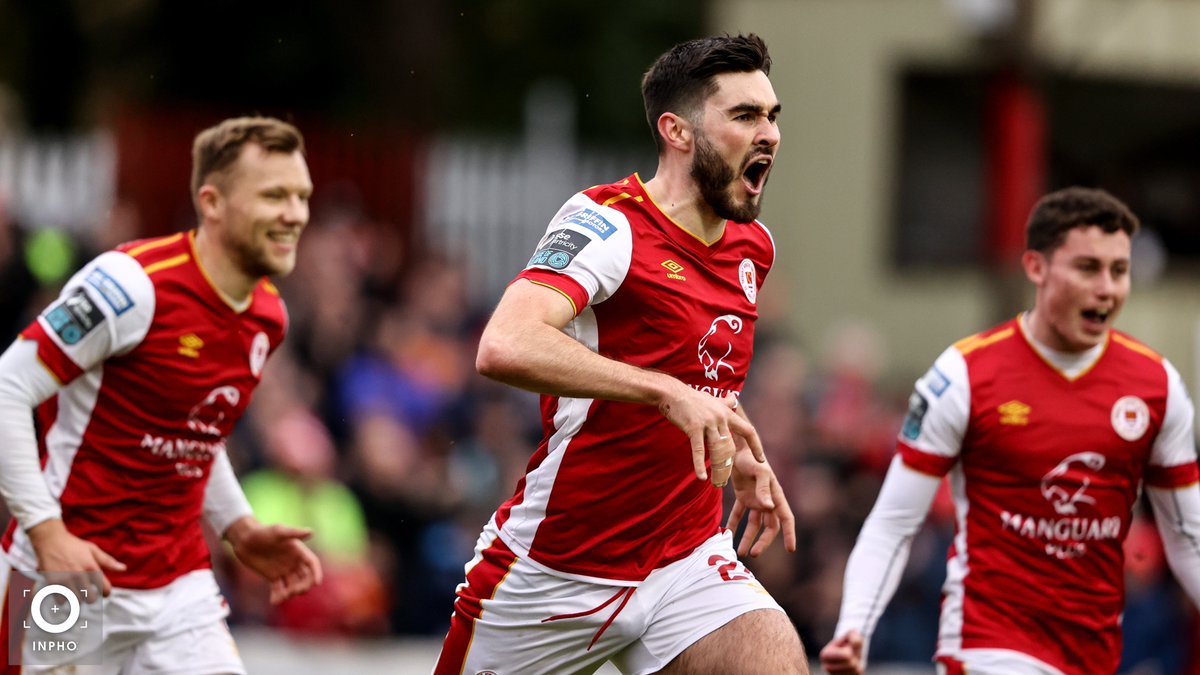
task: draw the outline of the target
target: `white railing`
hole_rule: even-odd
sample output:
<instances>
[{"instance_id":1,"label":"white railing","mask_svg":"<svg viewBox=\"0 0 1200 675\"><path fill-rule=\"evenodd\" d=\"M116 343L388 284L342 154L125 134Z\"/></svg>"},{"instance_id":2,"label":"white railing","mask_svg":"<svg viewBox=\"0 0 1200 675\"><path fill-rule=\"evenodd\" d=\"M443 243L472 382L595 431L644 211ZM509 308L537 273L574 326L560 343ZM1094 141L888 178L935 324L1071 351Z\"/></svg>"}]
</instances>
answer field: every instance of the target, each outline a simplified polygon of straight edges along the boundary
<instances>
[{"instance_id":1,"label":"white railing","mask_svg":"<svg viewBox=\"0 0 1200 675\"><path fill-rule=\"evenodd\" d=\"M433 252L448 257L464 271L472 299L487 304L494 300L510 280L524 267L542 233L559 207L576 191L598 184L615 181L640 170L645 179L653 169L654 149L580 148L576 138L571 98L560 89L545 87L533 90L526 100L527 117L523 139L505 140L463 136L437 137L426 149L420 174L424 176L422 226L424 241Z\"/></svg>"},{"instance_id":2,"label":"white railing","mask_svg":"<svg viewBox=\"0 0 1200 675\"><path fill-rule=\"evenodd\" d=\"M13 219L27 229L53 228L77 234L88 232L104 223L115 200L117 176L117 160L115 142L110 132L98 131L92 133L58 137L23 138L10 136L0 137L0 202Z\"/></svg>"}]
</instances>

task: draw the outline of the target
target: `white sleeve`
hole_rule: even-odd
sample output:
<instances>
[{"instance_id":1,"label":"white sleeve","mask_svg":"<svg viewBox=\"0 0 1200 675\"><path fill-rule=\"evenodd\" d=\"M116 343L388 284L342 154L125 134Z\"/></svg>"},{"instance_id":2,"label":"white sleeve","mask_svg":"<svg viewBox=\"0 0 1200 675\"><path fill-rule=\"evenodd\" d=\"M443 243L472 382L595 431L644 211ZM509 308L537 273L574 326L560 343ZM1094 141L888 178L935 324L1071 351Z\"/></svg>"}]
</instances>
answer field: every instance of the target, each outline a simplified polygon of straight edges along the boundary
<instances>
[{"instance_id":1,"label":"white sleeve","mask_svg":"<svg viewBox=\"0 0 1200 675\"><path fill-rule=\"evenodd\" d=\"M1147 485L1146 490L1164 546L1168 562L1176 578L1197 607L1200 608L1200 487L1194 482L1182 487L1174 488ZM1155 467L1176 467L1198 461L1193 432L1194 415L1193 407L1178 371L1165 358L1163 363L1168 375L1168 395L1163 424L1152 448L1150 464Z\"/></svg>"},{"instance_id":2,"label":"white sleeve","mask_svg":"<svg viewBox=\"0 0 1200 675\"><path fill-rule=\"evenodd\" d=\"M152 282L138 262L124 253L108 252L99 256L74 275L63 288L58 300L41 313L37 320L50 338L81 370L88 371L110 357L128 352L141 343L149 329L155 312L155 294Z\"/></svg>"},{"instance_id":3,"label":"white sleeve","mask_svg":"<svg viewBox=\"0 0 1200 675\"><path fill-rule=\"evenodd\" d=\"M599 205L582 193L578 193L564 204L549 225L526 267L555 271L573 279L586 291L590 304L602 302L614 293L624 280L632 259L632 234L628 219L620 212L612 208Z\"/></svg>"},{"instance_id":4,"label":"white sleeve","mask_svg":"<svg viewBox=\"0 0 1200 675\"><path fill-rule=\"evenodd\" d=\"M917 381L909 401L909 410L901 429L899 440L913 448L928 454L944 458L953 458L959 455L969 416L971 392L967 366L962 354L952 346L943 352L928 371Z\"/></svg>"},{"instance_id":5,"label":"white sleeve","mask_svg":"<svg viewBox=\"0 0 1200 675\"><path fill-rule=\"evenodd\" d=\"M203 509L205 519L219 537L223 537L227 529L239 519L252 514L252 510L237 479L228 456L227 452L221 452L213 460L206 489Z\"/></svg>"},{"instance_id":6,"label":"white sleeve","mask_svg":"<svg viewBox=\"0 0 1200 675\"><path fill-rule=\"evenodd\" d=\"M1200 486L1194 483L1182 488L1175 489L1148 487L1147 492L1164 546L1164 550L1171 570L1196 607L1200 609Z\"/></svg>"},{"instance_id":7,"label":"white sleeve","mask_svg":"<svg viewBox=\"0 0 1200 675\"><path fill-rule=\"evenodd\" d=\"M58 389L58 383L38 360L36 343L25 340L17 340L0 357L0 494L21 527L26 530L46 520L62 517L58 500L51 493L42 475L32 414L32 410L53 395Z\"/></svg>"},{"instance_id":8,"label":"white sleeve","mask_svg":"<svg viewBox=\"0 0 1200 675\"><path fill-rule=\"evenodd\" d=\"M1152 447L1149 463L1153 466L1169 467L1196 462L1197 458L1193 428L1194 420L1194 408L1181 377L1179 373L1170 362L1164 359L1163 366L1167 373L1168 385L1166 408L1162 425Z\"/></svg>"},{"instance_id":9,"label":"white sleeve","mask_svg":"<svg viewBox=\"0 0 1200 675\"><path fill-rule=\"evenodd\" d=\"M897 455L893 459L874 506L863 526L847 563L839 621L834 636L841 637L854 628L862 634L864 641L864 660L869 650L870 637L879 619L895 592L908 560L912 539L924 522L940 484L940 479L911 469Z\"/></svg>"},{"instance_id":10,"label":"white sleeve","mask_svg":"<svg viewBox=\"0 0 1200 675\"><path fill-rule=\"evenodd\" d=\"M67 281L57 299L38 316L37 321L49 341L44 354L39 353L39 343L34 340L17 340L0 358L0 493L19 524L26 530L47 519L61 517L61 508L42 478L32 414L33 409L49 398L74 374L91 370L110 356L130 350L144 338L154 315L155 299L153 285L137 262L125 254L110 252L97 257ZM64 367L69 362L74 368Z\"/></svg>"}]
</instances>

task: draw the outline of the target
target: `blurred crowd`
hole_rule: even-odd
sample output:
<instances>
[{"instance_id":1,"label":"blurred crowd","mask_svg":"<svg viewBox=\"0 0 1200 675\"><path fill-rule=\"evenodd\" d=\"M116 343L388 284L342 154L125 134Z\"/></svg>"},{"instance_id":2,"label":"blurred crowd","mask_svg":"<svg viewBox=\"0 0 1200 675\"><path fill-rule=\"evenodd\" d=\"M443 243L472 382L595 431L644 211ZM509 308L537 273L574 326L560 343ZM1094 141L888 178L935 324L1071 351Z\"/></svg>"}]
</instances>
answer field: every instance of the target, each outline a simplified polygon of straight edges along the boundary
<instances>
[{"instance_id":1,"label":"blurred crowd","mask_svg":"<svg viewBox=\"0 0 1200 675\"><path fill-rule=\"evenodd\" d=\"M229 442L229 451L259 520L313 528L312 546L326 565L326 581L317 591L271 608L265 590L215 542L217 571L231 602L233 623L266 625L289 631L360 637L443 634L477 533L499 503L510 495L541 435L537 396L488 381L473 371L476 342L492 300L471 297L465 282L472 261L406 250L408 240L395 227L373 222L351 208L318 205L303 240L294 274L277 282L290 311L290 336L269 362L249 412ZM845 561L887 469L915 373L889 380L885 338L866 320L828 328L823 344L800 344L782 319L792 309L767 283L762 300L755 361L742 396L797 517L798 551L790 556L778 544L748 565L791 615L812 654L831 637L836 622ZM1142 516L1129 539L1129 606L1126 616L1128 673L1180 673L1194 662L1195 613L1169 575L1155 531ZM52 299L65 276L98 252L140 233L131 212L118 207L93 239L57 238L60 263L47 273L36 236L0 213L0 334L6 344ZM953 509L945 490L913 545L908 571L874 638L871 661L928 664L934 645L945 552L953 532ZM941 345L930 345L931 363Z\"/></svg>"}]
</instances>

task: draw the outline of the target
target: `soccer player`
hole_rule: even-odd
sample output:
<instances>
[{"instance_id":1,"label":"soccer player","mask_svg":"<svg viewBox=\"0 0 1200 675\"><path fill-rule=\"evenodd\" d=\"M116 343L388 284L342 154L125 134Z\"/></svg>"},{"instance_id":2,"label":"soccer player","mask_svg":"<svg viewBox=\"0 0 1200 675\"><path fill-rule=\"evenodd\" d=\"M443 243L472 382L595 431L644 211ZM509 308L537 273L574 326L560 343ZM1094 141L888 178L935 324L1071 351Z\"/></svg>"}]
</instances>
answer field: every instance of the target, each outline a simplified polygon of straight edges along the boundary
<instances>
[{"instance_id":1,"label":"soccer player","mask_svg":"<svg viewBox=\"0 0 1200 675\"><path fill-rule=\"evenodd\" d=\"M645 183L637 174L577 193L555 215L526 268L506 290L481 337L476 366L483 375L542 394L544 437L513 495L485 526L458 592L452 622L435 673L588 673L609 660L627 673L808 673L803 650L789 619L737 558L730 531L722 527L722 487L732 478L735 500L728 528L750 514L739 553L757 555L782 531L787 549L795 549L794 519L753 427L737 403L751 358L758 291L776 256L771 235L755 218L778 145L780 104L768 78L771 61L763 40L750 36L701 38L674 47L654 63L641 83L647 115L660 154L656 175Z\"/></svg>"},{"instance_id":2,"label":"soccer player","mask_svg":"<svg viewBox=\"0 0 1200 675\"><path fill-rule=\"evenodd\" d=\"M9 604L33 583L21 571L57 573L94 602L103 593L104 642L97 650L68 656L74 662L103 663L103 673L185 672L198 675L245 672L224 620L229 611L213 576L202 519L229 543L240 561L270 581L273 603L303 592L322 579L319 561L303 543L309 531L259 524L250 512L225 451L225 440L246 408L269 354L281 343L288 323L283 302L266 276L291 272L299 239L308 219L311 184L301 135L294 126L271 118L236 118L201 132L194 142L192 192L200 226L188 232L125 244L94 259L69 280L58 297L0 357L0 491L14 517L3 540L0 585L7 588L0 667L21 663L22 616ZM51 665L25 645L25 665Z\"/></svg>"},{"instance_id":3,"label":"soccer player","mask_svg":"<svg viewBox=\"0 0 1200 675\"><path fill-rule=\"evenodd\" d=\"M1035 206L1027 224L1027 249L1022 256L1023 271L1036 290L1033 308L1014 319L950 346L917 382L890 469L847 563L841 612L834 638L821 652L821 663L830 674L863 673L871 633L897 586L914 535L923 522L943 476L948 476L956 511L956 534L948 557L936 658L940 673L1097 675L1116 672L1121 654L1121 617L1124 601L1123 545L1138 496L1145 486L1173 571L1194 601L1200 601L1200 508L1192 407L1177 370L1153 349L1112 328L1130 290L1131 239L1140 223L1124 204L1104 191L1074 187L1048 194Z\"/></svg>"}]
</instances>

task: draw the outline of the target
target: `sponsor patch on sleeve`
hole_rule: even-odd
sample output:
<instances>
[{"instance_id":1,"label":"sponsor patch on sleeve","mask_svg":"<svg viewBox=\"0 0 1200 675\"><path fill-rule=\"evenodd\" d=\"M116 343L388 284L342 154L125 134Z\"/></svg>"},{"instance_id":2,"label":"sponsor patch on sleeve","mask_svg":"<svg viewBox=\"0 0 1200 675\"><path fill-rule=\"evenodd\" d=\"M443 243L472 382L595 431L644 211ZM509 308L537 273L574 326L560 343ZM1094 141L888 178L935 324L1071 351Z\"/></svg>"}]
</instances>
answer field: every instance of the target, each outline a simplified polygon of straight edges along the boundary
<instances>
[{"instance_id":1,"label":"sponsor patch on sleeve","mask_svg":"<svg viewBox=\"0 0 1200 675\"><path fill-rule=\"evenodd\" d=\"M916 441L920 434L924 416L928 410L928 403L924 397L919 393L915 391L910 395L908 411L903 423L902 430L902 436L909 441Z\"/></svg>"},{"instance_id":2,"label":"sponsor patch on sleeve","mask_svg":"<svg viewBox=\"0 0 1200 675\"><path fill-rule=\"evenodd\" d=\"M87 274L86 281L97 290L118 316L133 307L133 301L119 283L98 267Z\"/></svg>"},{"instance_id":3,"label":"sponsor patch on sleeve","mask_svg":"<svg viewBox=\"0 0 1200 675\"><path fill-rule=\"evenodd\" d=\"M530 260L527 267L538 266L546 266L556 270L565 269L579 252L591 242L591 238L575 230L561 229L548 234L539 245L539 247Z\"/></svg>"},{"instance_id":4,"label":"sponsor patch on sleeve","mask_svg":"<svg viewBox=\"0 0 1200 675\"><path fill-rule=\"evenodd\" d=\"M563 219L562 224L574 224L585 228L599 235L602 240L607 240L612 233L616 231L615 227L599 213L590 209L584 209L568 216Z\"/></svg>"},{"instance_id":5,"label":"sponsor patch on sleeve","mask_svg":"<svg viewBox=\"0 0 1200 675\"><path fill-rule=\"evenodd\" d=\"M934 365L920 380L936 398L940 398L944 392L948 389L950 382L949 378L944 374Z\"/></svg>"},{"instance_id":6,"label":"sponsor patch on sleeve","mask_svg":"<svg viewBox=\"0 0 1200 675\"><path fill-rule=\"evenodd\" d=\"M45 319L66 345L75 345L104 320L104 315L91 299L83 288L78 288L68 296L46 310Z\"/></svg>"}]
</instances>

